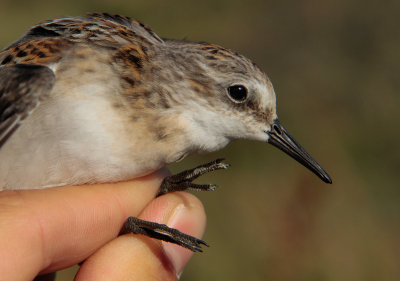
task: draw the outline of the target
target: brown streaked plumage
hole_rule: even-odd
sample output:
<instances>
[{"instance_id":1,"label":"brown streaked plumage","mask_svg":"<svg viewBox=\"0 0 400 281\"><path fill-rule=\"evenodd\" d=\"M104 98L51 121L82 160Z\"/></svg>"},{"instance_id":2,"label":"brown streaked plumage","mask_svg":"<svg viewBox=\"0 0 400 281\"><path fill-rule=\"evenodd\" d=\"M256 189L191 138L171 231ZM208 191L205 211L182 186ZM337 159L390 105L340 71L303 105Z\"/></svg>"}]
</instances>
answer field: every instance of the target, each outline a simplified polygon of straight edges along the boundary
<instances>
[{"instance_id":1,"label":"brown streaked plumage","mask_svg":"<svg viewBox=\"0 0 400 281\"><path fill-rule=\"evenodd\" d=\"M162 39L147 26L127 17L102 13L94 13L83 17L54 19L34 26L21 38L0 52L0 190L54 187L55 186L120 181L148 174L171 162L177 161L193 152L211 152L222 148L234 139L249 139L269 142L281 149L311 170L326 182L331 182L329 176L315 160L292 138L277 119L274 89L266 74L254 63L242 55L217 45ZM193 250L198 250L199 240L182 245ZM212 164L210 170L226 167L218 161ZM163 192L175 190L164 186Z\"/></svg>"},{"instance_id":2,"label":"brown streaked plumage","mask_svg":"<svg viewBox=\"0 0 400 281\"><path fill-rule=\"evenodd\" d=\"M114 121L104 115L98 121L108 133L122 135L110 141L115 145L104 144L108 149L103 150L113 153L111 147L119 146L117 153L129 156L132 162L146 163L143 168L123 162L125 170L119 171L118 159L113 164L115 172L103 178L95 171L88 171L87 175L74 175L68 181L61 172L54 168L50 160L38 160L50 179L46 180L30 181L34 186L25 186L18 180L6 179L3 188L27 188L65 184L77 184L104 181L116 181L145 174L194 151L211 151L222 147L234 138L268 139L267 132L276 117L274 92L270 80L255 64L240 54L212 44L160 39L148 26L127 17L116 15L95 13L79 18L65 18L46 21L33 27L21 38L0 52L0 64L4 82L11 74L18 77L19 65L39 65L42 72L50 71L54 76L53 80L38 79L27 81L21 85L1 86L8 91L0 97L2 108L8 107L12 95L20 98L11 106L19 108L18 120L8 113L10 108L1 113L0 141L4 144L11 138L9 146L13 146L13 134L40 102L27 106L28 93L34 91L38 101L44 101L42 108L47 110L45 114L53 114L54 109L48 106L52 102L64 99L77 102L81 99L96 103L96 97L110 104L106 109L114 112ZM226 91L232 85L243 85L249 94L244 101L235 102ZM148 152L148 159L139 162L137 149ZM102 157L93 156L85 166L96 166ZM97 114L94 104L90 104L83 112ZM154 157L151 149L145 147L149 143L159 150L158 156ZM61 109L71 114L77 109L60 104ZM41 139L39 132L31 135L33 145ZM73 126L88 125L92 120L85 118ZM68 138L53 138L59 142L73 142ZM69 159L79 152L72 149L68 154ZM122 131L113 132L117 121ZM21 136L15 141L23 143L26 136ZM36 117L46 123L43 114ZM91 130L82 129L82 135ZM181 135L168 132L181 131ZM47 133L50 127L41 130ZM61 156L63 151L54 151ZM2 148L0 153L10 149ZM8 174L0 177L13 177ZM127 144L118 143L123 140ZM148 140L143 144L142 139Z\"/></svg>"}]
</instances>

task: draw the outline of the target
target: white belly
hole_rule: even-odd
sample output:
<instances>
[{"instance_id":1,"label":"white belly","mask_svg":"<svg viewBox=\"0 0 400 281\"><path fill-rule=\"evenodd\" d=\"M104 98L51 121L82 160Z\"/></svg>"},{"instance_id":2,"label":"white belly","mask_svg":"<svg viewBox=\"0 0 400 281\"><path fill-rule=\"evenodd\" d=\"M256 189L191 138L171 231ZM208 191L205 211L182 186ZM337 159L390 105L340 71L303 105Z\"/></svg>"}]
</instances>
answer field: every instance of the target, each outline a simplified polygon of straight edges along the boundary
<instances>
[{"instance_id":1,"label":"white belly","mask_svg":"<svg viewBox=\"0 0 400 281\"><path fill-rule=\"evenodd\" d=\"M38 107L23 123L0 150L0 189L22 189L41 188L64 185L105 182L112 182L137 177L152 172L165 164L165 157L162 151L154 151L157 145L151 145L151 139L142 144L140 135L145 133L140 126L126 127L126 116L118 113L107 98L96 95L80 96L78 103L77 97L70 93L68 96L55 96ZM96 92L96 87L84 86L85 88L76 89L81 93L85 91ZM153 149L145 149L145 145Z\"/></svg>"}]
</instances>

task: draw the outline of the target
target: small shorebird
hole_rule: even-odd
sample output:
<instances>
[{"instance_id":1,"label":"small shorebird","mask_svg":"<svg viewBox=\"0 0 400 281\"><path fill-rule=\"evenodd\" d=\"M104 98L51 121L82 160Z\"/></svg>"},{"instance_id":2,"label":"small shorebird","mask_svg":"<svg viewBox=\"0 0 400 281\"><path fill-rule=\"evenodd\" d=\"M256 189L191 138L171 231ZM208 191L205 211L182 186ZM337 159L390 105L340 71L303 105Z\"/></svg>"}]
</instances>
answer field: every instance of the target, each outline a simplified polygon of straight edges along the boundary
<instances>
[{"instance_id":1,"label":"small shorebird","mask_svg":"<svg viewBox=\"0 0 400 281\"><path fill-rule=\"evenodd\" d=\"M162 39L147 26L127 17L94 12L84 17L55 19L35 25L21 38L0 52L0 190L42 188L90 183L116 182L146 175L169 163L175 162L194 152L209 152L221 149L234 139L249 139L268 142L290 155L326 182L331 183L330 177L316 161L293 139L277 119L275 94L272 84L264 72L246 57L225 48L211 44ZM162 225L130 217L121 232L139 233L176 243L195 251L201 251L203 241ZM220 159L165 179L158 194L190 188L212 191L216 186L192 184L193 179L206 172L227 167Z\"/></svg>"}]
</instances>

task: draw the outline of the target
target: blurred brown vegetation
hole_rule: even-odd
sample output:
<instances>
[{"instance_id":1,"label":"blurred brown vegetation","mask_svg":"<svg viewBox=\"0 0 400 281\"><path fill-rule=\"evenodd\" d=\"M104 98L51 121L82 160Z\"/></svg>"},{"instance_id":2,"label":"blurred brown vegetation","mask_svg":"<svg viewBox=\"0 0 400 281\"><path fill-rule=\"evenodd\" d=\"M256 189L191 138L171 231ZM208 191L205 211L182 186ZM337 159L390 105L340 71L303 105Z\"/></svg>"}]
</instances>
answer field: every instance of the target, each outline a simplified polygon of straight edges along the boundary
<instances>
[{"instance_id":1,"label":"blurred brown vegetation","mask_svg":"<svg viewBox=\"0 0 400 281\"><path fill-rule=\"evenodd\" d=\"M184 274L181 280L341 280L400 280L400 190L398 182L400 163L399 137L400 105L400 22L399 18L400 2L392 0L263 1L251 0L195 1L73 0L69 1L47 0L0 0L0 44L4 46L17 38L31 25L42 20L69 15L80 15L90 11L105 11L134 17L150 25L162 37L212 42L240 52L251 58L268 73L274 84L277 95L280 120L296 138L331 174L334 185L325 185L305 169L279 151L266 144L243 141L235 142L225 149L212 155L193 156L171 167L174 172L222 156L227 157L232 169L204 177L200 181L217 183L222 187L214 193L199 194L206 207L209 218L207 231L204 238L212 245L202 254L196 254ZM70 269L59 275L58 280L72 280Z\"/></svg>"}]
</instances>

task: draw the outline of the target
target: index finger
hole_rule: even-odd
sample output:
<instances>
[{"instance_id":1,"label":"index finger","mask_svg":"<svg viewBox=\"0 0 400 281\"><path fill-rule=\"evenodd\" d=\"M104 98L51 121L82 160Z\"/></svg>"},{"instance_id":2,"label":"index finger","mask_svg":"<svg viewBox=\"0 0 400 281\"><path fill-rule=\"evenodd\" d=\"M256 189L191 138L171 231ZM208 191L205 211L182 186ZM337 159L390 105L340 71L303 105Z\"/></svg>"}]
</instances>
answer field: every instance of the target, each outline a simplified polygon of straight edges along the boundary
<instances>
[{"instance_id":1,"label":"index finger","mask_svg":"<svg viewBox=\"0 0 400 281\"><path fill-rule=\"evenodd\" d=\"M31 280L40 272L50 272L71 266L83 260L89 256L97 249L117 236L125 220L130 216L139 214L144 207L155 197L162 180L166 175L166 170L147 176L130 181L111 184L103 184L53 188L41 190L7 191L0 192L0 261L0 272L4 280Z\"/></svg>"}]
</instances>

